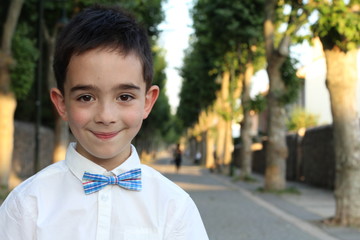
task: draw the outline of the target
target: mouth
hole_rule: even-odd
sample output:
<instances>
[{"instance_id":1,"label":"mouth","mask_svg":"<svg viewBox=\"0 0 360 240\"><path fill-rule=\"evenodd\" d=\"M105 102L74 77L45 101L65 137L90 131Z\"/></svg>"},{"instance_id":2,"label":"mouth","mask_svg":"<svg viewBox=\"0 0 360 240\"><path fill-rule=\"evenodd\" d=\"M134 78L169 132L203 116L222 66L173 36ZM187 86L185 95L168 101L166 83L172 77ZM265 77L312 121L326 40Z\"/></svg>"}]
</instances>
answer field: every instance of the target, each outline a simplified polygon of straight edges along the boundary
<instances>
[{"instance_id":1,"label":"mouth","mask_svg":"<svg viewBox=\"0 0 360 240\"><path fill-rule=\"evenodd\" d=\"M96 137L102 140L106 140L111 139L116 136L117 136L119 132L118 131L116 132L92 132Z\"/></svg>"}]
</instances>

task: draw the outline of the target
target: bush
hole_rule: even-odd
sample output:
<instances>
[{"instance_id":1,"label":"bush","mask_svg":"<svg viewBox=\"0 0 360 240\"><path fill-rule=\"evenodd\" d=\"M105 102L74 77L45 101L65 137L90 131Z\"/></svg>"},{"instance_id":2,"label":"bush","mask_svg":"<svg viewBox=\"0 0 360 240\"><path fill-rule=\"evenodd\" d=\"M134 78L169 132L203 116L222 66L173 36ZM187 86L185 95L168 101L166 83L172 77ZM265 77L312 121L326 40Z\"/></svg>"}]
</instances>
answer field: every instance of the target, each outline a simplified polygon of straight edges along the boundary
<instances>
[{"instance_id":1,"label":"bush","mask_svg":"<svg viewBox=\"0 0 360 240\"><path fill-rule=\"evenodd\" d=\"M300 108L295 108L292 112L287 122L287 127L289 131L296 131L302 128L306 128L313 127L318 125L318 120L319 116L314 114L307 113L304 109Z\"/></svg>"}]
</instances>

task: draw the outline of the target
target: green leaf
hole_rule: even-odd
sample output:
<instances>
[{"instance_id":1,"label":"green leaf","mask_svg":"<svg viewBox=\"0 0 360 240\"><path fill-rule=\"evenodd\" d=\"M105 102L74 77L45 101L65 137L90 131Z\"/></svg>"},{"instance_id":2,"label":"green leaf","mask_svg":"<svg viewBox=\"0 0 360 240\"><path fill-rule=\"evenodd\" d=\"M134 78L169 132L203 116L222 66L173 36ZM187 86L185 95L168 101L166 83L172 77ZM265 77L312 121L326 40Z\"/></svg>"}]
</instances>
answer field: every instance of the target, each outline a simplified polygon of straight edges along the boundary
<instances>
[{"instance_id":1,"label":"green leaf","mask_svg":"<svg viewBox=\"0 0 360 240\"><path fill-rule=\"evenodd\" d=\"M28 29L31 27L24 23L18 26L13 39L13 43L12 48L13 56L16 61L15 65L11 69L11 87L15 94L18 99L23 99L26 97L30 90L34 81L35 76L36 64L39 54L37 49L35 46L35 41L27 37L30 30Z\"/></svg>"}]
</instances>

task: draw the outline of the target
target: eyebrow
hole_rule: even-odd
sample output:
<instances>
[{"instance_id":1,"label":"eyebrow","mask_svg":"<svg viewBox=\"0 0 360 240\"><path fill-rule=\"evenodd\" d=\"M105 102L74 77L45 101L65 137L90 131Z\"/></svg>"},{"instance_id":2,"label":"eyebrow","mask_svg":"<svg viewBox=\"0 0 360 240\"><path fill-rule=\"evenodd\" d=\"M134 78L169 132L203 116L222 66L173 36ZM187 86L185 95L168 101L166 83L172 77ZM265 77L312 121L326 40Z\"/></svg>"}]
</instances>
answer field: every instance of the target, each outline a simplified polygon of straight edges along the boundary
<instances>
[{"instance_id":1,"label":"eyebrow","mask_svg":"<svg viewBox=\"0 0 360 240\"><path fill-rule=\"evenodd\" d=\"M83 91L88 91L92 90L95 91L99 91L99 89L97 86L91 85L82 85L80 84L75 86L70 89L70 92ZM117 85L114 89L119 90L138 90L142 89L138 86L134 84L130 83L131 84L121 84Z\"/></svg>"}]
</instances>

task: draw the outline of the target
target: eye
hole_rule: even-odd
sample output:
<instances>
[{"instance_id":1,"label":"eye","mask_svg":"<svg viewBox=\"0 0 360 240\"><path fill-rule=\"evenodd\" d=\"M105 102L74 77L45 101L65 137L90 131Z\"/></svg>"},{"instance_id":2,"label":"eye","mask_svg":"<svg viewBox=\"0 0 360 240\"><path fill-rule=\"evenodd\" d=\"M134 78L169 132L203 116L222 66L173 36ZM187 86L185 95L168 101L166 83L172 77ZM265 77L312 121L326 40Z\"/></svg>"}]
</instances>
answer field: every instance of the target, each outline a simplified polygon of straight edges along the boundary
<instances>
[{"instance_id":1,"label":"eye","mask_svg":"<svg viewBox=\"0 0 360 240\"><path fill-rule=\"evenodd\" d=\"M94 98L90 95L83 95L77 98L79 99L76 100L83 102L89 102L94 100Z\"/></svg>"},{"instance_id":2,"label":"eye","mask_svg":"<svg viewBox=\"0 0 360 240\"><path fill-rule=\"evenodd\" d=\"M119 96L118 99L119 100L123 102L127 102L132 100L133 98L134 100L134 97L128 94L123 94Z\"/></svg>"}]
</instances>

